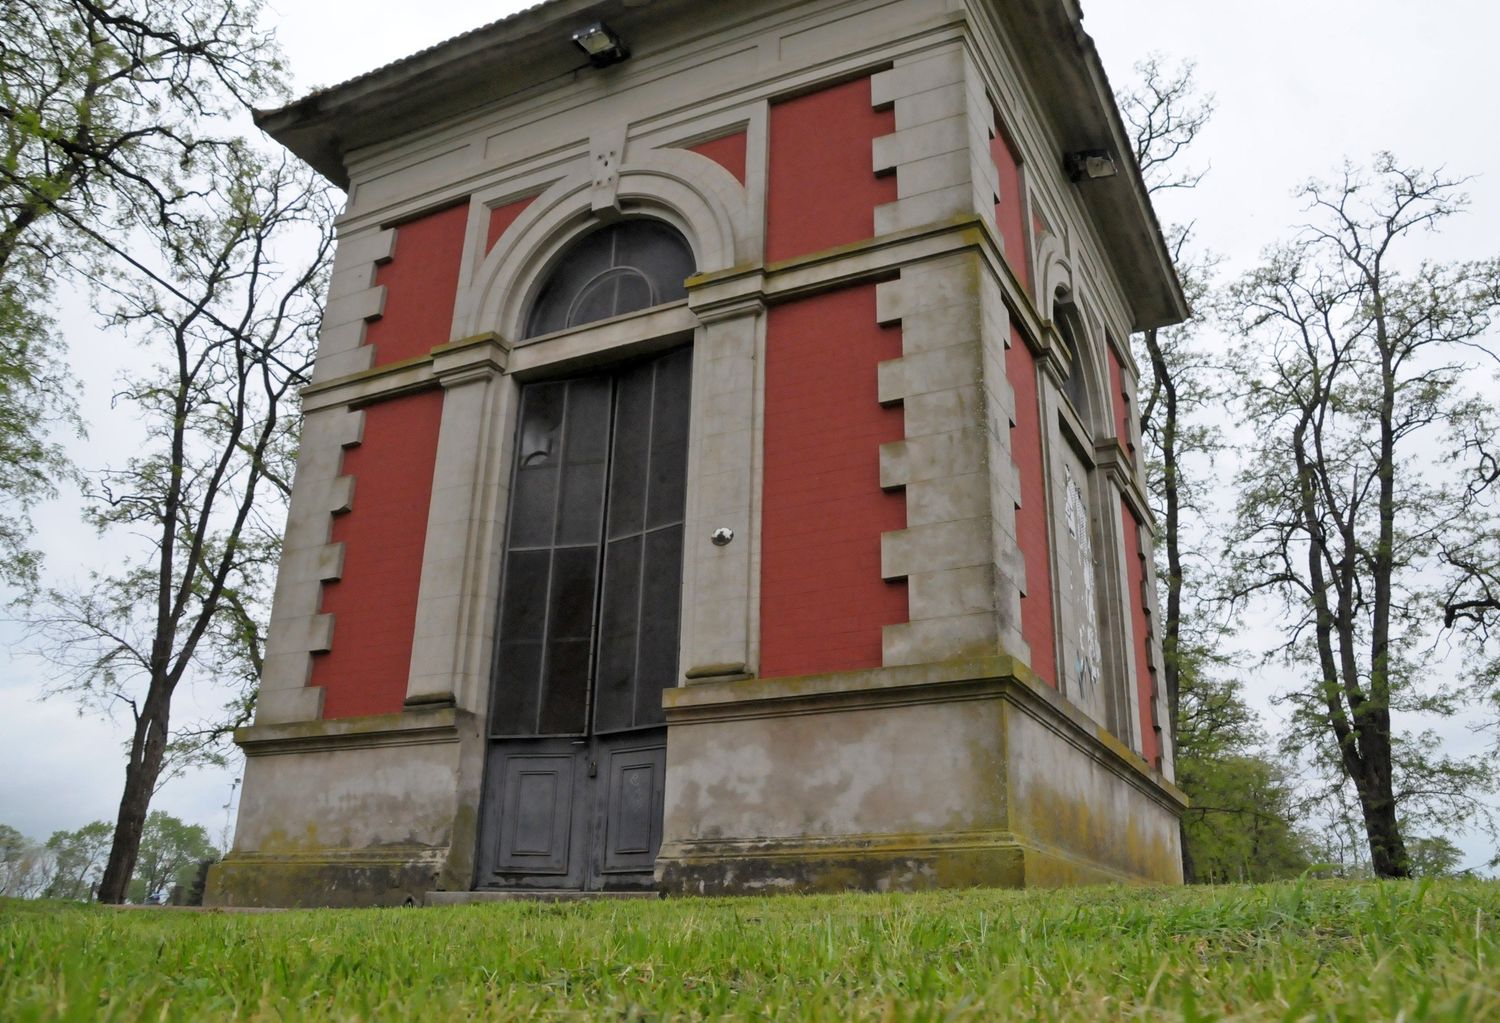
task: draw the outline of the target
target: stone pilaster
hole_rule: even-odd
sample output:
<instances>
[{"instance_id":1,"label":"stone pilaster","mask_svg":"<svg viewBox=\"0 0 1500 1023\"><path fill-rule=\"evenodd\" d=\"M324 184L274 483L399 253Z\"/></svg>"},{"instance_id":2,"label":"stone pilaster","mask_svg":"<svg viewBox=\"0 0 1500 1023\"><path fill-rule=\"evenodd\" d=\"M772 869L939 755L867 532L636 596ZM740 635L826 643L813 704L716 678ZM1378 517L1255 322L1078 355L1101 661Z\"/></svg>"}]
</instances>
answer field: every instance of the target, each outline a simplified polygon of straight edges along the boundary
<instances>
[{"instance_id":1,"label":"stone pilaster","mask_svg":"<svg viewBox=\"0 0 1500 1023\"><path fill-rule=\"evenodd\" d=\"M308 687L312 653L329 650L333 616L319 613L323 583L341 577L343 545L328 543L332 514L349 509L354 498L353 478L340 475L343 450L361 442L364 414L339 406L309 411L304 420L300 451L268 632L255 723L274 724L317 719L321 713L322 689Z\"/></svg>"},{"instance_id":2,"label":"stone pilaster","mask_svg":"<svg viewBox=\"0 0 1500 1023\"><path fill-rule=\"evenodd\" d=\"M983 315L979 295L979 256L967 251L903 267L900 279L877 286L877 314L881 322L901 324L904 355L879 367L879 396L882 403L900 402L904 406L906 439L881 446L881 486L906 489L907 528L882 535L882 573L886 579L906 578L909 588L909 622L884 629L883 656L885 665L913 664L995 652L998 644L985 419Z\"/></svg>"},{"instance_id":3,"label":"stone pilaster","mask_svg":"<svg viewBox=\"0 0 1500 1023\"><path fill-rule=\"evenodd\" d=\"M370 368L374 352L364 345L365 325L383 314L386 288L374 284L378 265L392 258L396 237L396 230L375 228L340 237L335 257L328 298L321 325L318 354L312 381L319 383Z\"/></svg>"},{"instance_id":4,"label":"stone pilaster","mask_svg":"<svg viewBox=\"0 0 1500 1023\"><path fill-rule=\"evenodd\" d=\"M998 177L988 152L988 130L993 118L980 75L962 46L955 42L941 49L897 60L894 67L872 77L872 99L875 107L893 106L897 131L873 141L874 170L878 173L895 172L898 199L875 209L876 235L930 224L993 209Z\"/></svg>"},{"instance_id":5,"label":"stone pilaster","mask_svg":"<svg viewBox=\"0 0 1500 1023\"><path fill-rule=\"evenodd\" d=\"M691 289L689 304L701 323L695 338L692 404L694 415L689 454L689 479L693 481L686 516L684 547L683 628L680 659L683 675L690 682L719 681L755 674L758 662L760 438L765 320L761 281L757 277L717 281ZM731 530L734 538L719 546L710 538L719 529Z\"/></svg>"},{"instance_id":6,"label":"stone pilaster","mask_svg":"<svg viewBox=\"0 0 1500 1023\"><path fill-rule=\"evenodd\" d=\"M498 600L497 584L503 552L503 523L509 487L505 448L509 442L516 387L504 374L510 347L491 334L447 345L434 352L434 374L445 390L418 598L411 665L406 698L407 705L452 704L472 711L481 705L487 684Z\"/></svg>"}]
</instances>

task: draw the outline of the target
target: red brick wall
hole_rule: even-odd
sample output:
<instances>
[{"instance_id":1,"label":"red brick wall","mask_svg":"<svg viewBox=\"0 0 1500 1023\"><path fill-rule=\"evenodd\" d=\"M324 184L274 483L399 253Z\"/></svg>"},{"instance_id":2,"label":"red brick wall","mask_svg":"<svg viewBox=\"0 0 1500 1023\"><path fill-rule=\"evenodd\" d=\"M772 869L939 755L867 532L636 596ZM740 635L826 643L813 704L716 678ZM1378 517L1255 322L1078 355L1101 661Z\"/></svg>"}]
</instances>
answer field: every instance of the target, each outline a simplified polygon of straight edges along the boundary
<instances>
[{"instance_id":1,"label":"red brick wall","mask_svg":"<svg viewBox=\"0 0 1500 1023\"><path fill-rule=\"evenodd\" d=\"M366 409L362 444L345 451L342 472L355 480L351 510L334 518L330 541L345 544L342 578L324 585L321 610L335 616L331 651L314 655L311 684L325 688L324 718L400 712L404 701L410 665L421 568L443 399L438 389L380 402Z\"/></svg>"},{"instance_id":2,"label":"red brick wall","mask_svg":"<svg viewBox=\"0 0 1500 1023\"><path fill-rule=\"evenodd\" d=\"M1030 284L1023 196L1021 188L1021 163L1003 133L990 141L991 156L998 173L999 194L995 208L996 224L1004 244L1004 254L1007 262L1023 285L1029 290Z\"/></svg>"},{"instance_id":3,"label":"red brick wall","mask_svg":"<svg viewBox=\"0 0 1500 1023\"><path fill-rule=\"evenodd\" d=\"M746 180L747 150L747 133L741 132L690 146L689 150L713 160L731 172L743 185Z\"/></svg>"},{"instance_id":4,"label":"red brick wall","mask_svg":"<svg viewBox=\"0 0 1500 1023\"><path fill-rule=\"evenodd\" d=\"M1161 755L1160 727L1156 717L1156 676L1148 658L1149 630L1147 614L1144 562L1140 535L1141 524L1128 504L1122 499L1121 506L1128 584L1127 597L1130 603L1134 654L1137 667L1136 685L1142 729L1141 746L1143 758L1154 767L1160 767Z\"/></svg>"},{"instance_id":5,"label":"red brick wall","mask_svg":"<svg viewBox=\"0 0 1500 1023\"><path fill-rule=\"evenodd\" d=\"M767 261L777 261L867 239L874 233L874 207L898 199L895 175L877 177L873 171L873 139L895 131L894 111L873 111L870 78L862 78L774 104L770 109Z\"/></svg>"},{"instance_id":6,"label":"red brick wall","mask_svg":"<svg viewBox=\"0 0 1500 1023\"><path fill-rule=\"evenodd\" d=\"M493 249L494 245L504 233L535 200L537 196L531 196L491 209L487 228L486 253Z\"/></svg>"},{"instance_id":7,"label":"red brick wall","mask_svg":"<svg viewBox=\"0 0 1500 1023\"><path fill-rule=\"evenodd\" d=\"M877 667L882 663L881 627L908 619L906 583L885 583L880 570L880 534L905 527L905 494L883 492L879 483L879 445L905 436L902 409L881 407L877 399L877 363L901 356L900 331L876 324L875 284L862 284L773 307L769 313L766 367L764 496L762 526L761 625L761 676L772 677Z\"/></svg>"},{"instance_id":8,"label":"red brick wall","mask_svg":"<svg viewBox=\"0 0 1500 1023\"><path fill-rule=\"evenodd\" d=\"M375 283L386 288L383 316L367 326L364 343L375 347L374 365L383 365L426 354L432 348L450 341L468 211L467 202L398 225L392 259L377 268Z\"/></svg>"},{"instance_id":9,"label":"red brick wall","mask_svg":"<svg viewBox=\"0 0 1500 1023\"><path fill-rule=\"evenodd\" d=\"M1031 669L1049 685L1056 686L1055 630L1041 430L1035 359L1018 330L1012 326L1011 343L1006 353L1006 374L1014 392L1015 410L1010 436L1014 461L1018 469L1022 500L1016 511L1016 530L1026 572L1026 588L1021 600L1022 634L1031 650Z\"/></svg>"}]
</instances>

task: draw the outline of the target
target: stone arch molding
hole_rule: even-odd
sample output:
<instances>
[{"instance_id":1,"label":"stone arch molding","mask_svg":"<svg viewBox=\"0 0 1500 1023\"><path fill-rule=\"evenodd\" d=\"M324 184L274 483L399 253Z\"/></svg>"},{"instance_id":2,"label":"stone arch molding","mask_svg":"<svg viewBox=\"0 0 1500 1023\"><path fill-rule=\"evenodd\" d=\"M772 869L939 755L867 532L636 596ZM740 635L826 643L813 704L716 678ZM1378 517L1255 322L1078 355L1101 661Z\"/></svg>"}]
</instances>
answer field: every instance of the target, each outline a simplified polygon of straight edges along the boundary
<instances>
[{"instance_id":1,"label":"stone arch molding","mask_svg":"<svg viewBox=\"0 0 1500 1023\"><path fill-rule=\"evenodd\" d=\"M1049 237L1044 243L1039 254L1038 266L1042 266L1040 298L1047 321L1055 322L1057 317L1056 303L1059 291L1065 292L1078 308L1080 356L1085 364L1074 369L1084 375L1084 385L1090 398L1087 425L1090 430L1097 430L1112 420L1107 371L1103 361L1105 343L1085 289L1075 275L1074 269L1057 238Z\"/></svg>"},{"instance_id":2,"label":"stone arch molding","mask_svg":"<svg viewBox=\"0 0 1500 1023\"><path fill-rule=\"evenodd\" d=\"M509 340L521 335L530 300L556 255L587 227L599 222L592 203L596 182L586 162L543 192L520 216L481 263L457 310L461 337L492 331ZM726 269L753 257L753 235L745 189L729 171L708 158L686 150L652 149L620 166L616 196L619 205L665 221L680 230L691 245L699 273Z\"/></svg>"}]
</instances>

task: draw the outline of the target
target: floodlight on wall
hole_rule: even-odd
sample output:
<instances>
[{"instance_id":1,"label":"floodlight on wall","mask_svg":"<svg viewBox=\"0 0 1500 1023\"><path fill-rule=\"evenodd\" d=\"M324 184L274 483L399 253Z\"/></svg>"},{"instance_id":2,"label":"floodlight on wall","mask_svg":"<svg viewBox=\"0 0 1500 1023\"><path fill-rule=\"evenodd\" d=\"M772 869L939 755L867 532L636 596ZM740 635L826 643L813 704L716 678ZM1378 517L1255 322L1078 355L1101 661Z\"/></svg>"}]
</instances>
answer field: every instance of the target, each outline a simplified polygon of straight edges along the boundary
<instances>
[{"instance_id":1,"label":"floodlight on wall","mask_svg":"<svg viewBox=\"0 0 1500 1023\"><path fill-rule=\"evenodd\" d=\"M621 38L603 22L596 22L572 34L572 41L584 52L595 67L605 67L622 61L630 57L630 51Z\"/></svg>"},{"instance_id":2,"label":"floodlight on wall","mask_svg":"<svg viewBox=\"0 0 1500 1023\"><path fill-rule=\"evenodd\" d=\"M1076 182L1113 177L1120 172L1113 155L1107 150L1095 149L1077 151L1064 154L1064 165L1071 181Z\"/></svg>"}]
</instances>

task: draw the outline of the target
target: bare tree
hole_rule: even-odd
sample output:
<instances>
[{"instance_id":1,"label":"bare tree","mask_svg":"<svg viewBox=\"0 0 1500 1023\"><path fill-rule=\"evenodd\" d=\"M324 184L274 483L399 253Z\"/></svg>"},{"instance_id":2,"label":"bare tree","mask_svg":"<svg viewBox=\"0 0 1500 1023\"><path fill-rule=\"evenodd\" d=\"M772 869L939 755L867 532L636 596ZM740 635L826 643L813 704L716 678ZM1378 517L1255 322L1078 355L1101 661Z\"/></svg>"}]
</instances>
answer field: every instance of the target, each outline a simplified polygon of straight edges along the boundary
<instances>
[{"instance_id":1,"label":"bare tree","mask_svg":"<svg viewBox=\"0 0 1500 1023\"><path fill-rule=\"evenodd\" d=\"M1184 513L1195 511L1210 481L1194 476L1188 464L1195 456L1211 453L1217 442L1216 431L1196 416L1213 404L1220 389L1213 378L1218 368L1196 343L1198 324L1193 321L1173 328L1151 328L1137 335L1151 373L1141 403L1142 433L1147 445L1147 482L1159 516L1159 550L1164 556L1163 677L1174 749L1178 736L1184 595L1188 591ZM1212 116L1215 100L1199 91L1191 61L1169 68L1161 56L1155 55L1135 66L1137 85L1118 96L1121 112L1132 134L1136 159L1151 194L1196 188L1207 171L1184 167L1183 160ZM1215 261L1204 255L1191 256L1192 224L1174 226L1168 233L1174 262L1191 305L1206 299Z\"/></svg>"},{"instance_id":2,"label":"bare tree","mask_svg":"<svg viewBox=\"0 0 1500 1023\"><path fill-rule=\"evenodd\" d=\"M36 501L55 493L55 481L67 471L61 448L46 437L58 425L78 428L62 345L50 316L55 288L77 261L99 251L98 239L110 237L121 220L175 221L179 204L195 200L189 187L197 160L228 144L227 137L203 134L204 127L261 93L281 91L279 60L267 32L259 27L260 0L9 0L0 6L0 579L28 586L38 582L28 514Z\"/></svg>"},{"instance_id":3,"label":"bare tree","mask_svg":"<svg viewBox=\"0 0 1500 1023\"><path fill-rule=\"evenodd\" d=\"M1197 582L1190 571L1192 521L1200 521L1213 482L1211 458L1219 443L1217 430L1203 413L1219 406L1221 367L1200 343L1197 319L1179 326L1149 329L1135 336L1149 373L1141 400L1141 419L1147 487L1152 499L1158 527L1157 551L1162 601L1163 684L1168 704L1168 731L1179 763L1205 767L1217 763L1217 750L1183 745L1204 733L1182 727L1184 677L1191 686L1195 670L1215 660L1211 647L1218 636L1210 617L1201 613ZM1136 84L1116 97L1134 142L1134 154L1152 196L1197 187L1206 172L1183 163L1214 112L1214 98L1199 89L1191 61L1172 67L1159 54L1135 65ZM1216 259L1193 251L1193 225L1184 223L1168 230L1172 257L1191 307L1207 300ZM1191 882L1196 875L1189 832L1185 823L1182 836L1184 876Z\"/></svg>"},{"instance_id":4,"label":"bare tree","mask_svg":"<svg viewBox=\"0 0 1500 1023\"><path fill-rule=\"evenodd\" d=\"M1456 567L1453 550L1483 550L1473 542L1496 524L1484 518L1443 455L1494 418L1494 407L1473 383L1484 379L1495 358L1485 339L1500 303L1500 260L1460 263L1417 262L1406 253L1416 233L1429 231L1464 208L1460 179L1401 166L1390 154L1379 155L1371 173L1347 166L1333 182L1310 182L1302 191L1314 220L1295 241L1271 250L1264 265L1237 282L1231 299L1243 340L1235 357L1247 387L1242 406L1258 440L1239 480L1239 506L1229 548L1238 595L1271 594L1293 623L1279 653L1293 671L1312 669L1291 698L1295 711L1289 749L1312 749L1336 786L1353 785L1374 870L1379 876L1409 876L1411 869L1403 828L1417 818L1452 829L1486 814L1479 797L1495 783L1490 760L1444 755L1431 736L1407 736L1393 727L1393 716L1407 710L1452 716L1461 704L1458 688L1429 685L1422 647L1444 623L1432 581ZM1491 563L1473 566L1479 575L1496 571Z\"/></svg>"},{"instance_id":5,"label":"bare tree","mask_svg":"<svg viewBox=\"0 0 1500 1023\"><path fill-rule=\"evenodd\" d=\"M134 724L113 844L100 885L99 900L118 903L126 896L151 798L169 765L173 698L195 675L229 682L230 717L246 714L258 673L267 580L275 562L298 420L297 389L308 380L331 248L332 208L328 191L308 171L285 162L266 163L238 146L219 150L197 204L179 206L170 225L145 216L136 223L138 244L120 275L102 283L101 303L114 329L137 340L155 365L125 381L116 401L130 404L148 432L137 456L96 476L89 494L92 520L101 531L134 534L143 554L122 553L119 570L95 573L84 588L50 590L32 604L31 621L62 679L57 687L96 705L126 707Z\"/></svg>"}]
</instances>

